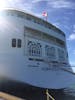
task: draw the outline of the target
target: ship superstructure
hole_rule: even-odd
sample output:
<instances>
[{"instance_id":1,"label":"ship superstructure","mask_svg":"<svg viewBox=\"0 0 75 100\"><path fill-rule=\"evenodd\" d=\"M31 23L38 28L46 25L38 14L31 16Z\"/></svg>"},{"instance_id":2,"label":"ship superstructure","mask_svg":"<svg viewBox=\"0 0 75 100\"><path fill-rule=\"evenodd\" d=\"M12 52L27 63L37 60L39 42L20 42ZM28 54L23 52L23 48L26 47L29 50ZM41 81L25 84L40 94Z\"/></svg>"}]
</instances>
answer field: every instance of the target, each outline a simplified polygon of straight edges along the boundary
<instances>
[{"instance_id":1,"label":"ship superstructure","mask_svg":"<svg viewBox=\"0 0 75 100\"><path fill-rule=\"evenodd\" d=\"M59 29L53 25L46 21L42 19L32 15L19 10L11 9L7 9L0 12L0 76L3 76L13 80L19 81L25 83L27 83L31 85L39 87L56 89L63 88L70 84L74 81L74 75L73 75L70 73L62 69L65 68L66 68L71 71L71 68L69 64L68 57L67 49L66 44L66 38L64 32Z\"/></svg>"}]
</instances>

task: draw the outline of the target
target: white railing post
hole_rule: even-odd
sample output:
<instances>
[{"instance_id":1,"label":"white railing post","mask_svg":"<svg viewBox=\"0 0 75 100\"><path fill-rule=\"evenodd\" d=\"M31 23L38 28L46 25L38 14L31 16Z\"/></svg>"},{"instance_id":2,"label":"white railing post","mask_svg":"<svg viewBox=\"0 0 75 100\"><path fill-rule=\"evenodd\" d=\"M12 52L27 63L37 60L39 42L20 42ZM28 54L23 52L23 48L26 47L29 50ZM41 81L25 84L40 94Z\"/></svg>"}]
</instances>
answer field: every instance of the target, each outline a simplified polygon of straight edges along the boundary
<instances>
[{"instance_id":1,"label":"white railing post","mask_svg":"<svg viewBox=\"0 0 75 100\"><path fill-rule=\"evenodd\" d=\"M52 99L50 100L55 100L49 93L47 88L46 90L47 100L49 100ZM50 98L51 99L49 99L49 98Z\"/></svg>"}]
</instances>

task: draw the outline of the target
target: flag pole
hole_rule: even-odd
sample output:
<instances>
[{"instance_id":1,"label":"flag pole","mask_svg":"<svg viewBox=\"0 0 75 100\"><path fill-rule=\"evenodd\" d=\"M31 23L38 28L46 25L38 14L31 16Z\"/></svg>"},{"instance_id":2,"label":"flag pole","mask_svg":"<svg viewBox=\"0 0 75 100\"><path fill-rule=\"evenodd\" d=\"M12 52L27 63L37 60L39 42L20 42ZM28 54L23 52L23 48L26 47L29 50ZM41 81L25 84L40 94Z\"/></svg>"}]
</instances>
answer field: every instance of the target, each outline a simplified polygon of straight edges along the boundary
<instances>
[{"instance_id":1,"label":"flag pole","mask_svg":"<svg viewBox=\"0 0 75 100\"><path fill-rule=\"evenodd\" d=\"M42 14L42 17L43 15L46 21L48 20L48 13L44 11Z\"/></svg>"},{"instance_id":2,"label":"flag pole","mask_svg":"<svg viewBox=\"0 0 75 100\"><path fill-rule=\"evenodd\" d=\"M48 20L48 14L47 12L46 21Z\"/></svg>"}]
</instances>

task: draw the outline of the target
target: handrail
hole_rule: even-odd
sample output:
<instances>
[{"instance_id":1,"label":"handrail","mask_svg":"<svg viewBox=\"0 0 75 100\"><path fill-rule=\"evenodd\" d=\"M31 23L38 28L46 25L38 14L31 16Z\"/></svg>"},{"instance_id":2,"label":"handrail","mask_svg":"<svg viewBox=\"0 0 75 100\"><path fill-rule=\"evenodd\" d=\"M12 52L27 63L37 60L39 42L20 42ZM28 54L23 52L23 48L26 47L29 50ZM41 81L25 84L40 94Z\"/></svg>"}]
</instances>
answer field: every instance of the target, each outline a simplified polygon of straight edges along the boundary
<instances>
[{"instance_id":1,"label":"handrail","mask_svg":"<svg viewBox=\"0 0 75 100\"><path fill-rule=\"evenodd\" d=\"M52 97L49 93L47 88L46 90L47 100L49 100L49 98L53 100L55 100L54 97Z\"/></svg>"}]
</instances>

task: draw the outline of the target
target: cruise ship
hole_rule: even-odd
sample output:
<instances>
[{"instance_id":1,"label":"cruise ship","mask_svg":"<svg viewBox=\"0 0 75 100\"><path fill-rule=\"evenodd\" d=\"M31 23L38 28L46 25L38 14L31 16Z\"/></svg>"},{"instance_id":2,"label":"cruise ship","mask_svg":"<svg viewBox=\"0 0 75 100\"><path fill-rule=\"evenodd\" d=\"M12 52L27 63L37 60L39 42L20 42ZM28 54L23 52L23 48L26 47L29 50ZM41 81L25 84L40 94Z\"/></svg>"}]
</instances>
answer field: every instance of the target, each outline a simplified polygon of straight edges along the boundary
<instances>
[{"instance_id":1,"label":"cruise ship","mask_svg":"<svg viewBox=\"0 0 75 100\"><path fill-rule=\"evenodd\" d=\"M1 80L5 79L14 81L20 83L26 84L37 87L52 89L61 89L66 87L75 82L75 76L73 72L69 63L68 56L67 48L66 43L66 37L63 31L62 31L58 28L50 23L44 20L33 15L17 9L5 9L1 11L0 12L0 80ZM2 81L4 82L6 81ZM3 84L5 83L1 83Z\"/></svg>"}]
</instances>

